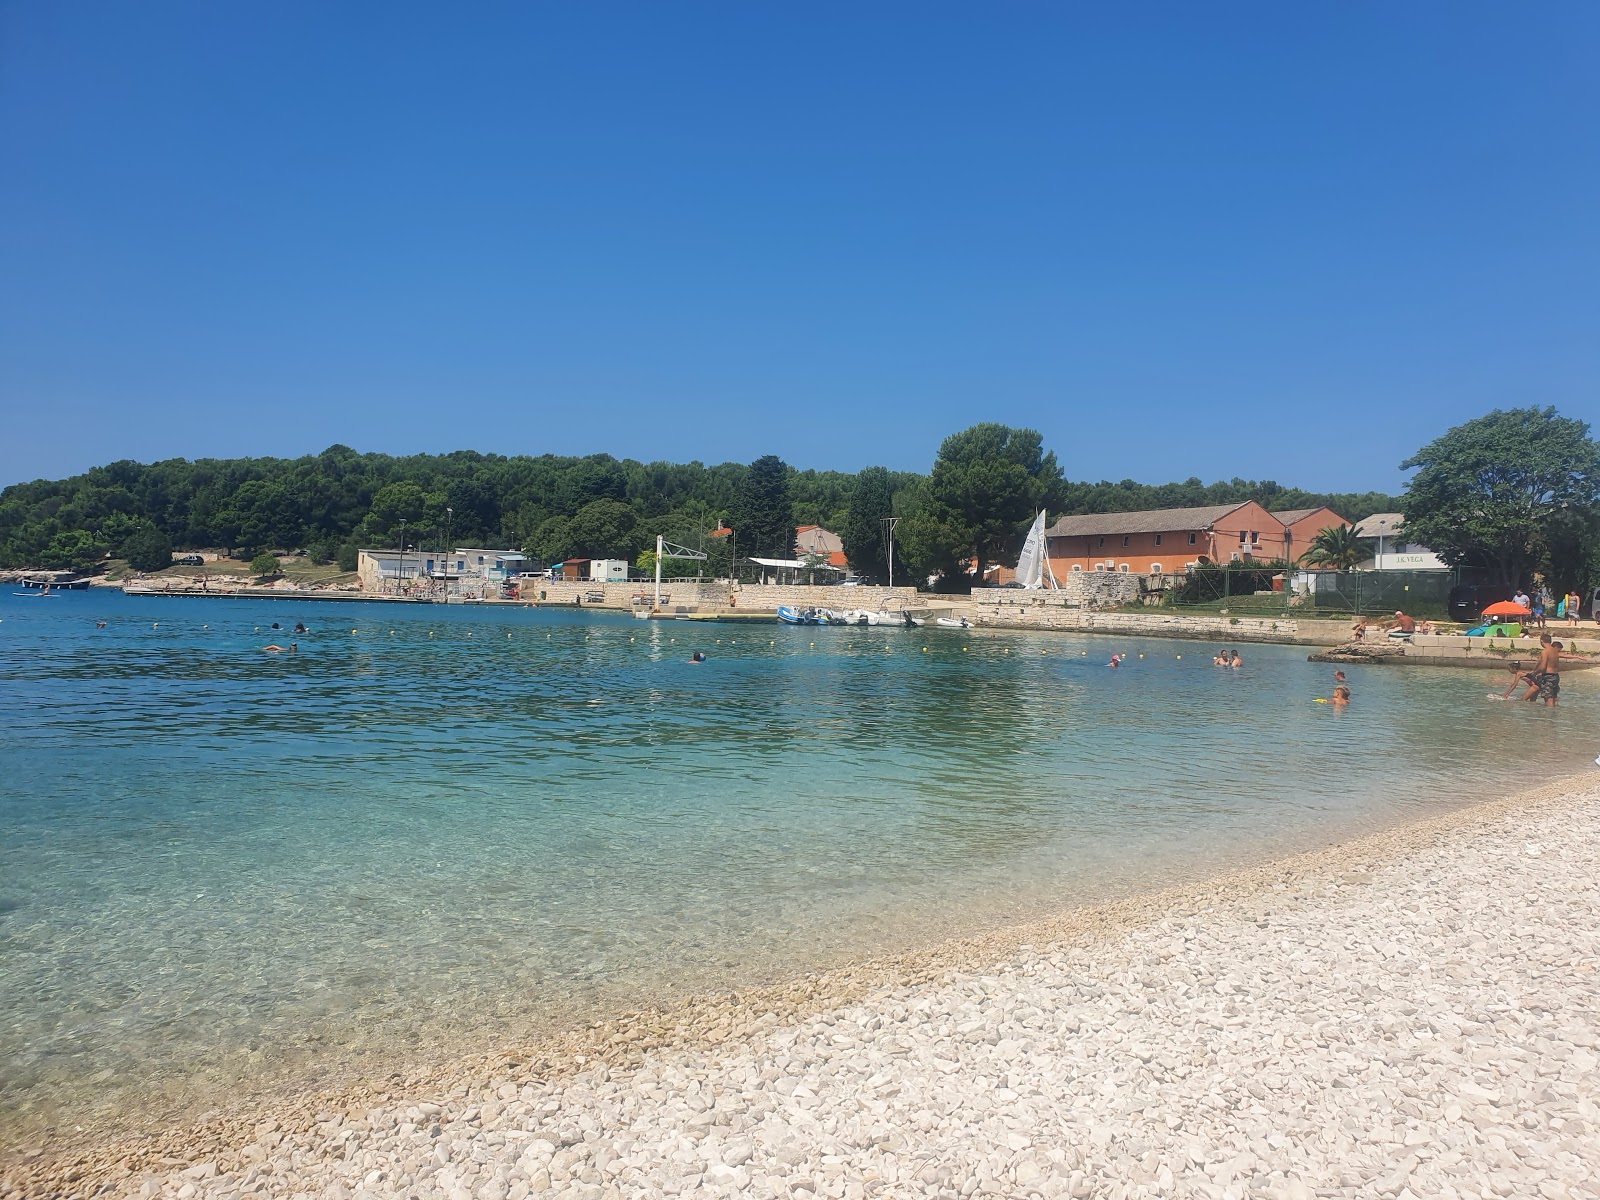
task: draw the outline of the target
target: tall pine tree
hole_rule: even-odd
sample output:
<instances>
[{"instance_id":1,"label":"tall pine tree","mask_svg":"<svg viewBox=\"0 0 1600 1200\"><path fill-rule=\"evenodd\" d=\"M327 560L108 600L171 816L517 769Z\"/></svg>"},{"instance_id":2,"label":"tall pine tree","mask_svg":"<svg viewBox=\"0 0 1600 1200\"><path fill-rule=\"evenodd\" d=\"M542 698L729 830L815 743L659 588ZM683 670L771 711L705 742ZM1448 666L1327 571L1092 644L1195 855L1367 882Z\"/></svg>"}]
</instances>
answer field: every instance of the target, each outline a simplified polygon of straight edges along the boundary
<instances>
[{"instance_id":1,"label":"tall pine tree","mask_svg":"<svg viewBox=\"0 0 1600 1200\"><path fill-rule=\"evenodd\" d=\"M842 539L847 559L853 570L882 582L888 580L887 533L884 521L893 512L894 482L889 470L882 467L867 467L858 474L851 497L847 520L842 531Z\"/></svg>"},{"instance_id":2,"label":"tall pine tree","mask_svg":"<svg viewBox=\"0 0 1600 1200\"><path fill-rule=\"evenodd\" d=\"M741 557L755 556L789 558L793 556L794 528L787 465L778 456L768 455L753 461L739 484L729 508L731 525L736 536Z\"/></svg>"}]
</instances>

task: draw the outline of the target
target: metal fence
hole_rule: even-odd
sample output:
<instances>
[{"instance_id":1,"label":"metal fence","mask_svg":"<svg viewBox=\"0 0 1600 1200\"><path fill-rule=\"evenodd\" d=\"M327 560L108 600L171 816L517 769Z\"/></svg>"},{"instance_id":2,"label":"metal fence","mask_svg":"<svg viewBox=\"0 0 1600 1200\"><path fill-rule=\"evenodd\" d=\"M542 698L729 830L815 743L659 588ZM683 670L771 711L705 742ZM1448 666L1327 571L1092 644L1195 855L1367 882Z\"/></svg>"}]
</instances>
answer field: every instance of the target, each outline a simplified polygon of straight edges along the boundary
<instances>
[{"instance_id":1,"label":"metal fence","mask_svg":"<svg viewBox=\"0 0 1600 1200\"><path fill-rule=\"evenodd\" d=\"M1363 614L1444 610L1457 577L1457 571L1419 571L1317 572L1311 574L1311 588L1306 599L1315 609Z\"/></svg>"},{"instance_id":2,"label":"metal fence","mask_svg":"<svg viewBox=\"0 0 1600 1200\"><path fill-rule=\"evenodd\" d=\"M1181 579L1165 581L1163 604L1176 607L1228 608L1233 613L1298 611L1308 616L1318 612L1374 615L1402 610L1444 617L1450 591L1457 581L1457 571L1422 571L1306 572L1236 564L1225 567L1200 567L1187 572Z\"/></svg>"}]
</instances>

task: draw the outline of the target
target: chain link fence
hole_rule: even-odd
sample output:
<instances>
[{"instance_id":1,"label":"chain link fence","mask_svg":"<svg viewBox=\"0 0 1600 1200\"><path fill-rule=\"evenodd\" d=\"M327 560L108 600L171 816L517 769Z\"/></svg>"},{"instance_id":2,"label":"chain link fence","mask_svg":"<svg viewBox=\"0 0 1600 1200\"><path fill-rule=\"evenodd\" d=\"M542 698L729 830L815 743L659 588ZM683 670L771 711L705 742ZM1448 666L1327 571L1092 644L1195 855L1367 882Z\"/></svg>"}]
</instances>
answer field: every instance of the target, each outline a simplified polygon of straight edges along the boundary
<instances>
[{"instance_id":1,"label":"chain link fence","mask_svg":"<svg viewBox=\"0 0 1600 1200\"><path fill-rule=\"evenodd\" d=\"M1300 572L1291 568L1233 565L1196 568L1164 589L1162 604L1170 607L1215 610L1223 608L1235 614L1299 612L1307 616L1345 614L1376 615L1402 610L1415 615L1438 618L1447 616L1447 599L1459 576L1457 571L1430 571Z\"/></svg>"}]
</instances>

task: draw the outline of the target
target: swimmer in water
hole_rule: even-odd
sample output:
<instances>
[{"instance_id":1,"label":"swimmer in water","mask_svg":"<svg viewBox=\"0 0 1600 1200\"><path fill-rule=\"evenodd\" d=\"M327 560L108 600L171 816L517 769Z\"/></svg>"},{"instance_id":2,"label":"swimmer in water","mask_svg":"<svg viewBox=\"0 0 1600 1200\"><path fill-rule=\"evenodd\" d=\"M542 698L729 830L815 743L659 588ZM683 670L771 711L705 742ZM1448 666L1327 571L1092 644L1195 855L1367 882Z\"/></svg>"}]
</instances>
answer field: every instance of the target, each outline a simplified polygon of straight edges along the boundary
<instances>
[{"instance_id":1,"label":"swimmer in water","mask_svg":"<svg viewBox=\"0 0 1600 1200\"><path fill-rule=\"evenodd\" d=\"M287 648L279 646L275 644L269 645L263 648L264 652L271 653L286 653L293 654L297 653L297 643L292 641Z\"/></svg>"},{"instance_id":2,"label":"swimmer in water","mask_svg":"<svg viewBox=\"0 0 1600 1200\"><path fill-rule=\"evenodd\" d=\"M1340 685L1334 688L1331 703L1335 708L1343 708L1349 705L1351 697L1350 689L1344 685Z\"/></svg>"},{"instance_id":3,"label":"swimmer in water","mask_svg":"<svg viewBox=\"0 0 1600 1200\"><path fill-rule=\"evenodd\" d=\"M105 620L98 620L96 626L97 629L104 629L108 626Z\"/></svg>"},{"instance_id":4,"label":"swimmer in water","mask_svg":"<svg viewBox=\"0 0 1600 1200\"><path fill-rule=\"evenodd\" d=\"M700 651L695 651L688 661L693 664L699 664L706 661L706 656Z\"/></svg>"},{"instance_id":5,"label":"swimmer in water","mask_svg":"<svg viewBox=\"0 0 1600 1200\"><path fill-rule=\"evenodd\" d=\"M292 632L296 634L304 634L308 632L307 628L304 626L303 622L296 622Z\"/></svg>"},{"instance_id":6,"label":"swimmer in water","mask_svg":"<svg viewBox=\"0 0 1600 1200\"><path fill-rule=\"evenodd\" d=\"M1242 665L1242 659L1237 651L1232 651L1229 666L1233 669L1239 669Z\"/></svg>"}]
</instances>

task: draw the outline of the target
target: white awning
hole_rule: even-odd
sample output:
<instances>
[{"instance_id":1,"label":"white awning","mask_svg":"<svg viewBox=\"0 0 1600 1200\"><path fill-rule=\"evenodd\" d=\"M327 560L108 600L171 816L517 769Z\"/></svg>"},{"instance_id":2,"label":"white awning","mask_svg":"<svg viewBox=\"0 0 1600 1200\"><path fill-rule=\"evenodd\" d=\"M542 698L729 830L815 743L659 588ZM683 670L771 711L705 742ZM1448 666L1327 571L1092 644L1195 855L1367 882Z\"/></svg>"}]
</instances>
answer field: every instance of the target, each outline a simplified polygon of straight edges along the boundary
<instances>
[{"instance_id":1,"label":"white awning","mask_svg":"<svg viewBox=\"0 0 1600 1200\"><path fill-rule=\"evenodd\" d=\"M826 570L839 571L842 569L824 562L813 565L797 559L779 559L755 557L750 557L746 561L766 567L799 570Z\"/></svg>"}]
</instances>

